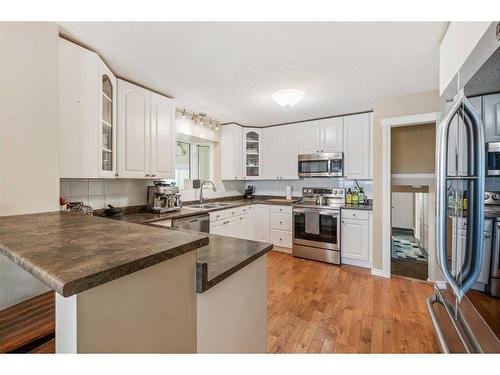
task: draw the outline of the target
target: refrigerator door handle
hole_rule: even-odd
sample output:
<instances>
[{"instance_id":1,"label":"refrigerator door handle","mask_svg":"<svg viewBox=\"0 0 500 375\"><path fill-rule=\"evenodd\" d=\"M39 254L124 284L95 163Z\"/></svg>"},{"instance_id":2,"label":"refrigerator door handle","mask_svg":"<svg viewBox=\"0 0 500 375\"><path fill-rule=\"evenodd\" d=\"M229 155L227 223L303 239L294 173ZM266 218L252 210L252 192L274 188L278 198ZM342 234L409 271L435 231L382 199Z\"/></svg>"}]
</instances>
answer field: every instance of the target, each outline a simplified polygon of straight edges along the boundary
<instances>
[{"instance_id":1,"label":"refrigerator door handle","mask_svg":"<svg viewBox=\"0 0 500 375\"><path fill-rule=\"evenodd\" d=\"M483 198L485 166L484 161L484 130L479 116L462 91L455 100L451 109L439 125L436 137L437 148L436 159L436 183L437 187L436 196L436 246L438 263L448 283L459 302L477 279L481 271L482 253L482 237L484 222L484 202ZM468 238L472 239L468 241L469 255L466 259L461 272L456 276L460 278L460 285L456 278L452 275L447 266L446 241L446 222L448 201L446 188L448 175L447 166L448 144L448 135L452 120L457 114L463 119L467 126L468 133L467 142L469 160L468 167L468 175L462 179L469 180L474 187L470 201L470 208L468 212Z\"/></svg>"}]
</instances>

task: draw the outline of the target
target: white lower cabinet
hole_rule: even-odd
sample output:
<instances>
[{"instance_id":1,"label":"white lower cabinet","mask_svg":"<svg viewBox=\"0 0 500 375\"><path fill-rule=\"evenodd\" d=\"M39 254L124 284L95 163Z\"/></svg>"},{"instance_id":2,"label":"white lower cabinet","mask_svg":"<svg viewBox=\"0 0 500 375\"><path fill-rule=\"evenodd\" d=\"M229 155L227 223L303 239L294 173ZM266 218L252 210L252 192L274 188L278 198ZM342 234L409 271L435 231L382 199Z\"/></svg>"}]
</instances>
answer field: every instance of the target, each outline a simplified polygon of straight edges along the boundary
<instances>
[{"instance_id":1,"label":"white lower cabinet","mask_svg":"<svg viewBox=\"0 0 500 375\"><path fill-rule=\"evenodd\" d=\"M269 211L269 205L259 205L261 204L253 206L254 224L255 240L258 241L270 242Z\"/></svg>"},{"instance_id":2,"label":"white lower cabinet","mask_svg":"<svg viewBox=\"0 0 500 375\"><path fill-rule=\"evenodd\" d=\"M291 206L284 206L259 204L216 211L210 213L210 233L232 237L266 242L270 242L281 248L291 249L292 245L292 217Z\"/></svg>"},{"instance_id":3,"label":"white lower cabinet","mask_svg":"<svg viewBox=\"0 0 500 375\"><path fill-rule=\"evenodd\" d=\"M275 245L279 247L283 248L292 249L292 206L270 205L270 241Z\"/></svg>"},{"instance_id":4,"label":"white lower cabinet","mask_svg":"<svg viewBox=\"0 0 500 375\"><path fill-rule=\"evenodd\" d=\"M341 261L343 264L347 264L369 268L371 268L371 246L370 242L371 230L371 216L368 211L356 210L342 210L341 235Z\"/></svg>"},{"instance_id":5,"label":"white lower cabinet","mask_svg":"<svg viewBox=\"0 0 500 375\"><path fill-rule=\"evenodd\" d=\"M290 231L279 230L275 229L271 229L270 232L270 242L277 246L284 248L288 248L291 249L292 247L292 232Z\"/></svg>"}]
</instances>

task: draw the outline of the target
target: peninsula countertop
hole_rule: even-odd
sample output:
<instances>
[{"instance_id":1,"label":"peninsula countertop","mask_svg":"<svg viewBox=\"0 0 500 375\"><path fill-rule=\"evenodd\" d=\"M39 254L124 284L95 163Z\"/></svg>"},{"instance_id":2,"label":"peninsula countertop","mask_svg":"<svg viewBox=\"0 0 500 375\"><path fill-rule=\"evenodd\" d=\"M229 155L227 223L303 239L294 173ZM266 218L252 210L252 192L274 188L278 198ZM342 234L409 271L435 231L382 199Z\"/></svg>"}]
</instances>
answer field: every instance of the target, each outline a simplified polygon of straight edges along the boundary
<instances>
[{"instance_id":1,"label":"peninsula countertop","mask_svg":"<svg viewBox=\"0 0 500 375\"><path fill-rule=\"evenodd\" d=\"M273 245L270 243L243 239L212 234L206 234L209 239L209 244L197 249L197 272L196 285L197 293L202 293L216 285L236 272L273 249ZM167 219L164 214L160 215L145 212L140 213L124 214L118 217L109 217L109 219L120 221L132 222L136 224L153 225L155 221ZM162 228L159 230L172 231L177 231L194 234L200 233L183 229L171 228ZM233 208L237 205L242 205L241 201L237 201ZM150 216L162 216L159 219ZM179 214L184 214L182 209Z\"/></svg>"},{"instance_id":2,"label":"peninsula countertop","mask_svg":"<svg viewBox=\"0 0 500 375\"><path fill-rule=\"evenodd\" d=\"M67 212L46 213L0 217L0 252L64 297L76 294L204 246L209 243L208 234L168 230L91 216L84 216Z\"/></svg>"}]
</instances>

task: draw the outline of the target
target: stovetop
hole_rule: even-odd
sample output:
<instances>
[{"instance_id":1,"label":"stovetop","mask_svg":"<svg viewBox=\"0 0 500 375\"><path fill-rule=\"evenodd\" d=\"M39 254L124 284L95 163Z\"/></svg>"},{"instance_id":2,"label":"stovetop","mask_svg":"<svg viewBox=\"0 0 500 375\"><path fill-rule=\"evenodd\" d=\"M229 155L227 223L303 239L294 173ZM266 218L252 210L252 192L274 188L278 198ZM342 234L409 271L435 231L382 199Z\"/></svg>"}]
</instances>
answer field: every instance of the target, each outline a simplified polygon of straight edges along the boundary
<instances>
[{"instance_id":1,"label":"stovetop","mask_svg":"<svg viewBox=\"0 0 500 375\"><path fill-rule=\"evenodd\" d=\"M345 205L342 204L335 204L325 205L327 204L320 205L316 204L313 202L305 202L304 201L293 204L293 207L304 208L326 209L329 209L338 210Z\"/></svg>"}]
</instances>

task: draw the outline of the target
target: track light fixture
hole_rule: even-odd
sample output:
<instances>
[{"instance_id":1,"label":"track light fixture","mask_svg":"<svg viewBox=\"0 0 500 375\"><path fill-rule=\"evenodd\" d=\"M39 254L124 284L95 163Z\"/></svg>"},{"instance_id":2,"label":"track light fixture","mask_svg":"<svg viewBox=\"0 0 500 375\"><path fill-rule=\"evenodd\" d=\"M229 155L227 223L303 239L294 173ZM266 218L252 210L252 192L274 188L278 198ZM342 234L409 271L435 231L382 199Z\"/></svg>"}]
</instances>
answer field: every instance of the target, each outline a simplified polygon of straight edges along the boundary
<instances>
[{"instance_id":1,"label":"track light fixture","mask_svg":"<svg viewBox=\"0 0 500 375\"><path fill-rule=\"evenodd\" d=\"M199 113L183 108L176 108L176 113L180 115L183 118L188 118L192 121L200 125L204 126L208 125L208 127L212 129L219 130L220 128L220 122L208 117L206 113L200 112Z\"/></svg>"}]
</instances>

